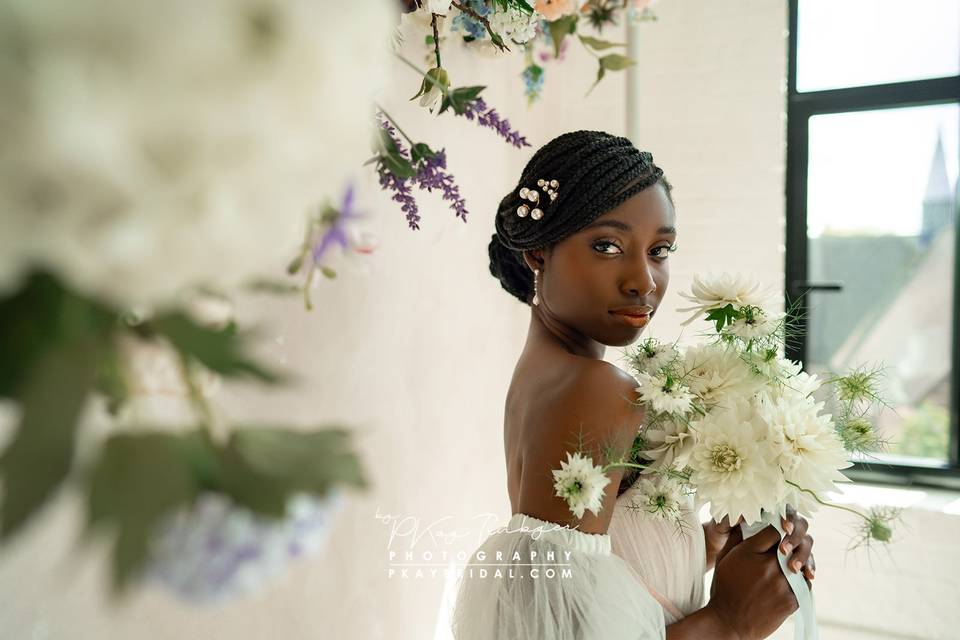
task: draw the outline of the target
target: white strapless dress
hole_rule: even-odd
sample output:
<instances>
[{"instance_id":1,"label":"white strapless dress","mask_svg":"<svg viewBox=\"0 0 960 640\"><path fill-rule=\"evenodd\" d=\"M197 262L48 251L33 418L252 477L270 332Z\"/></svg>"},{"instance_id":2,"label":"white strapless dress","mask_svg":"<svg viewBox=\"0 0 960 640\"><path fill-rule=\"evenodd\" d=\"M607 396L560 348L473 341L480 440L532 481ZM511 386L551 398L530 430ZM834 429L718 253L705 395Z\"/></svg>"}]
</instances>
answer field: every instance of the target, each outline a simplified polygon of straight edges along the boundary
<instances>
[{"instance_id":1,"label":"white strapless dress","mask_svg":"<svg viewBox=\"0 0 960 640\"><path fill-rule=\"evenodd\" d=\"M657 520L646 514L637 513L626 508L639 488L636 483L618 498L609 528L613 553L623 558L638 579L661 605L667 626L703 607L704 596L705 540L698 513L694 508L692 496L685 496L684 526L681 532L674 523Z\"/></svg>"}]
</instances>

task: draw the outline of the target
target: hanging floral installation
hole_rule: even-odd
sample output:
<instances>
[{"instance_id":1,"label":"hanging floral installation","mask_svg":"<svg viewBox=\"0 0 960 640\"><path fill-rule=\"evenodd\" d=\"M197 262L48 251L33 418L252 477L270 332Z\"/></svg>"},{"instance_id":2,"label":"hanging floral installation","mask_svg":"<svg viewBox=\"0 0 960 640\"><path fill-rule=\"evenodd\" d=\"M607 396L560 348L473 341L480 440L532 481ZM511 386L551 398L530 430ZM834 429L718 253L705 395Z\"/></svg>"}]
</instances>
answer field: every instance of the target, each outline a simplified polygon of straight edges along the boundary
<instances>
[{"instance_id":1,"label":"hanging floral installation","mask_svg":"<svg viewBox=\"0 0 960 640\"><path fill-rule=\"evenodd\" d=\"M66 485L78 486L86 502L85 541L103 537L110 543L113 593L120 595L140 581L152 581L191 601L214 601L255 590L283 570L286 564L320 547L348 491L367 488L366 475L345 425L289 426L281 417L264 423L230 424L216 407L218 381L238 379L277 388L290 378L251 353L254 335L233 320L229 300L237 291L301 291L308 309L317 275L333 279L346 262L377 250L351 178L367 161L413 231L423 223L415 194L436 192L458 220L468 221L468 204L450 171L444 146L412 138L376 100L392 56L415 71L411 99L440 117L461 118L520 150L531 144L483 94L484 86L454 85L442 59L442 48L458 40L469 48L526 56L523 82L532 103L543 88L545 63L561 62L573 36L598 59L598 77L631 64L614 43L581 33L583 24L600 31L625 19L654 19L647 2L482 0L400 2L421 24L432 55L424 69L404 57L396 37L397 0L347 2L335 12L308 0L264 0L253 5L221 0L167 3L53 0L42 3L4 3L0 28L0 287L0 402L15 409L0 460L0 544L23 532ZM158 398L182 408L171 425L152 408ZM301 286L271 278L285 267Z\"/></svg>"}]
</instances>

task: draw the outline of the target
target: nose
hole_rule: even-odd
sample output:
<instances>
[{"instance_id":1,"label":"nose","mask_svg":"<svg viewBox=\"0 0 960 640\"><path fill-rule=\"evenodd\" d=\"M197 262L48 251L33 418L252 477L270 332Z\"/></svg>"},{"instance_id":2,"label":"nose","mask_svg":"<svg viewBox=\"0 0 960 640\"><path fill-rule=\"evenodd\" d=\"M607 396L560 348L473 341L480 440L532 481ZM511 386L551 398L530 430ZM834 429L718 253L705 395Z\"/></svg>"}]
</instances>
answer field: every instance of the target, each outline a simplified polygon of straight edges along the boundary
<instances>
[{"instance_id":1,"label":"nose","mask_svg":"<svg viewBox=\"0 0 960 640\"><path fill-rule=\"evenodd\" d=\"M625 273L621 287L624 294L633 297L644 297L652 295L657 289L652 268L646 255L642 255L636 262L632 263L629 271Z\"/></svg>"}]
</instances>

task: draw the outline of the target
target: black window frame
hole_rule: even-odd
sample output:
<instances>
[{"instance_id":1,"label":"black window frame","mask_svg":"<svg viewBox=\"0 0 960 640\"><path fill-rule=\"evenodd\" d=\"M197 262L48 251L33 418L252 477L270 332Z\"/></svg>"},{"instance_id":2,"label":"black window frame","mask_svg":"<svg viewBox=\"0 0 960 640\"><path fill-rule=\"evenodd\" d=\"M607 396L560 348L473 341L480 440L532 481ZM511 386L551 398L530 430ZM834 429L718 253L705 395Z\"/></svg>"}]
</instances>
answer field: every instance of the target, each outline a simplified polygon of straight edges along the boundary
<instances>
[{"instance_id":1,"label":"black window frame","mask_svg":"<svg viewBox=\"0 0 960 640\"><path fill-rule=\"evenodd\" d=\"M789 39L787 85L787 141L786 178L785 301L794 305L802 318L807 318L807 291L837 290L837 283L814 283L807 280L807 190L809 118L814 115L951 103L960 101L960 75L949 77L805 92L799 93L796 85L799 0L789 0ZM954 253L954 274L952 300L953 323L951 342L951 366L949 439L947 462L941 466L879 462L857 463L843 472L853 479L886 484L955 489L960 489L960 198L954 229L957 237ZM784 354L792 360L807 361L806 320L801 320L801 335L790 338Z\"/></svg>"}]
</instances>

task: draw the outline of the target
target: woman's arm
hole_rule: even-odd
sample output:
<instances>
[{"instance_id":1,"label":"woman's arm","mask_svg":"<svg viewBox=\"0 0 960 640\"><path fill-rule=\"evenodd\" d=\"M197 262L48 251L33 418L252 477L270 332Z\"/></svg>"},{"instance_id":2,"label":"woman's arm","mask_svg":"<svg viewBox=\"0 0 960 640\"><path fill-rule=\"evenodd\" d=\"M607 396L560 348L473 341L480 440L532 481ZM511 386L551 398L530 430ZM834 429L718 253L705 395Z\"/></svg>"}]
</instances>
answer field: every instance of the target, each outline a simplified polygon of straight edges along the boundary
<instances>
[{"instance_id":1,"label":"woman's arm","mask_svg":"<svg viewBox=\"0 0 960 640\"><path fill-rule=\"evenodd\" d=\"M739 640L739 636L734 631L709 604L681 620L666 627L666 640L696 640L707 638L714 640Z\"/></svg>"}]
</instances>

